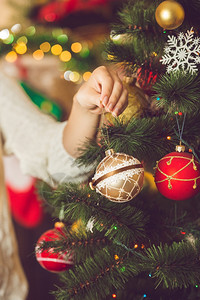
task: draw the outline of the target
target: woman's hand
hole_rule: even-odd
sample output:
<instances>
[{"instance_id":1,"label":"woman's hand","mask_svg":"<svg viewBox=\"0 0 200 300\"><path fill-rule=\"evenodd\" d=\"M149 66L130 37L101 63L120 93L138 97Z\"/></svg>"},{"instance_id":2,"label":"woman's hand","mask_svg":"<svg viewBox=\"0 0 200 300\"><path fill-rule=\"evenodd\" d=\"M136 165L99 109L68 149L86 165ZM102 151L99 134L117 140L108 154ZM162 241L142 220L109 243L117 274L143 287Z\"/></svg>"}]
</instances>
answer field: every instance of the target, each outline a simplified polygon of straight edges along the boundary
<instances>
[{"instance_id":1,"label":"woman's hand","mask_svg":"<svg viewBox=\"0 0 200 300\"><path fill-rule=\"evenodd\" d=\"M117 74L114 70L110 70L104 66L101 66L94 70L91 76L87 82L83 84L75 96L74 100L78 102L81 107L93 113L98 114L102 114L105 108L106 112L111 112L114 117L120 115L128 105L128 92L123 86L122 82Z\"/></svg>"}]
</instances>

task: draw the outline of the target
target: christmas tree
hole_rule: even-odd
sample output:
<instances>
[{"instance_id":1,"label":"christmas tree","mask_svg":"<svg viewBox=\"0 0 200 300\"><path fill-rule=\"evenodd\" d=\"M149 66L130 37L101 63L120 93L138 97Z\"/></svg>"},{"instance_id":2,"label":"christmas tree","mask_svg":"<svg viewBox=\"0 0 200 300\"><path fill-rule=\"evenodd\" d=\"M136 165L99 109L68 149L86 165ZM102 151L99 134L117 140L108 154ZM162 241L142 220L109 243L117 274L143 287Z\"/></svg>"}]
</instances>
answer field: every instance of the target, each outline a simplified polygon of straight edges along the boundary
<instances>
[{"instance_id":1,"label":"christmas tree","mask_svg":"<svg viewBox=\"0 0 200 300\"><path fill-rule=\"evenodd\" d=\"M200 207L199 201L200 181L200 148L199 144L200 124L199 112L200 80L199 66L200 40L198 29L200 24L200 2L196 0L165 1L133 0L126 3L118 15L118 19L112 27L111 39L105 43L109 61L119 64L125 73L125 81L130 93L130 105L118 119L108 117L100 131L100 139L89 141L80 150L80 156L77 163L86 165L99 164L89 185L66 183L53 190L42 185L41 193L53 208L52 216L62 222L41 237L36 248L36 257L43 267L51 271L60 272L61 285L54 291L56 299L65 300L135 299L199 299L200 269L199 217Z\"/></svg>"}]
</instances>

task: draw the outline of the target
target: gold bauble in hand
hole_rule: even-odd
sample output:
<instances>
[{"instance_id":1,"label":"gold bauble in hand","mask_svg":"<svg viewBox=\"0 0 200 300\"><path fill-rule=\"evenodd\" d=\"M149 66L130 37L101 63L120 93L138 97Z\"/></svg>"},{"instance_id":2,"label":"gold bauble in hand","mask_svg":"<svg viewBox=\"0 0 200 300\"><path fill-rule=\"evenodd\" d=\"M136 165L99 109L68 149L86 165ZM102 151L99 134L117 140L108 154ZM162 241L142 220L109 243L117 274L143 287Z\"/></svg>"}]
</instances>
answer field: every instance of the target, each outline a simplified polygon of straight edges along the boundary
<instances>
[{"instance_id":1,"label":"gold bauble in hand","mask_svg":"<svg viewBox=\"0 0 200 300\"><path fill-rule=\"evenodd\" d=\"M155 17L158 24L164 29L168 30L172 30L177 28L182 24L184 20L185 14L184 10L181 4L175 1L171 0L167 1L163 1L157 8L155 13Z\"/></svg>"}]
</instances>

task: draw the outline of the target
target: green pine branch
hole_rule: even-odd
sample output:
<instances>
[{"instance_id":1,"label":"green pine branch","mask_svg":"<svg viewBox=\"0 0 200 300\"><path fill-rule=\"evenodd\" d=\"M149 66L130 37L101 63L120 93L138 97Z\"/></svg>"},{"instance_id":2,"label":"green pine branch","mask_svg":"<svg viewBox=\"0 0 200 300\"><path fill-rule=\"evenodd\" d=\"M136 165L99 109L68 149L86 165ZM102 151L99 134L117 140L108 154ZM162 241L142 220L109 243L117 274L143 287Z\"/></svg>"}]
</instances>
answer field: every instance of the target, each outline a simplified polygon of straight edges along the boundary
<instances>
[{"instance_id":1,"label":"green pine branch","mask_svg":"<svg viewBox=\"0 0 200 300\"><path fill-rule=\"evenodd\" d=\"M200 103L199 99L200 91L200 75L194 75L178 71L179 72L171 72L170 74L166 74L161 77L153 87L153 90L156 91L154 98L161 98L157 102L157 106L162 108L168 113L173 113L176 111L180 111L184 113L190 113L196 110L200 110Z\"/></svg>"},{"instance_id":2,"label":"green pine branch","mask_svg":"<svg viewBox=\"0 0 200 300\"><path fill-rule=\"evenodd\" d=\"M125 123L121 120L117 119L113 119L113 124L105 125L102 129L102 137L99 144L92 143L92 148L88 142L80 149L80 156L77 160L77 163L87 165L93 164L94 161L99 162L95 157L97 158L96 153L98 154L98 159L105 157L105 151L112 147L117 152L125 153L133 156L144 162L155 161L159 159L166 154L175 150L175 146L179 143L179 139L176 134L177 126L175 116L166 115L161 117L147 118L137 119L133 117L129 122ZM200 120L198 112L187 115L183 134L183 139L187 141L188 144L197 147L194 141L198 141L200 133ZM166 138L170 136L170 141ZM90 158L88 154L88 153L90 153Z\"/></svg>"},{"instance_id":3,"label":"green pine branch","mask_svg":"<svg viewBox=\"0 0 200 300\"><path fill-rule=\"evenodd\" d=\"M148 249L147 250L147 256L152 264L152 268L155 270L151 272L153 278L156 278L156 286L162 284L164 288L169 288L171 289L184 287L185 288L189 287L190 285L195 286L198 282L199 284L200 276L199 247L199 242L194 243L185 242L183 241L179 243L174 243L170 246L166 244L158 246L154 246Z\"/></svg>"},{"instance_id":4,"label":"green pine branch","mask_svg":"<svg viewBox=\"0 0 200 300\"><path fill-rule=\"evenodd\" d=\"M136 264L136 256L133 262L125 258L121 257L117 260L114 258L115 250L114 252L109 249L104 248L103 251L100 251L93 256L95 257L88 257L84 263L80 265L73 267L75 268L66 272L61 275L61 280L64 286L57 288L59 289L53 293L56 295L56 299L61 300L92 300L96 299L99 300L103 299L111 293L112 289L120 289L124 287L125 282L127 282L129 277L137 275L141 264L138 264L138 255Z\"/></svg>"},{"instance_id":5,"label":"green pine branch","mask_svg":"<svg viewBox=\"0 0 200 300\"><path fill-rule=\"evenodd\" d=\"M94 228L99 231L103 231L106 237L112 240L114 239L122 241L124 243L128 244L139 239L144 238L145 234L145 226L147 221L141 210L127 204L126 206L109 201L109 200L93 191L92 192L88 186L81 187L79 184L68 183L61 185L51 194L48 193L48 203L55 208L53 216L59 218L61 209L63 212L63 221L67 223L72 223L80 218L86 226L91 217L94 221Z\"/></svg>"}]
</instances>

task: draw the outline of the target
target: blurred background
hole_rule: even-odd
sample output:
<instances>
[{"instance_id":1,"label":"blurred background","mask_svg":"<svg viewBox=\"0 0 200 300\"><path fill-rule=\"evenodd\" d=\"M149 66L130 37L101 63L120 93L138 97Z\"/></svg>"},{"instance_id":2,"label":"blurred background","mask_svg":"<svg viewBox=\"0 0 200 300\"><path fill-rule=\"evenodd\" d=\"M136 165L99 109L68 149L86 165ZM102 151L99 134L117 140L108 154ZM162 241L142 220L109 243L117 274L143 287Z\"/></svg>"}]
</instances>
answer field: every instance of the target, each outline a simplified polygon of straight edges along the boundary
<instances>
[{"instance_id":1,"label":"blurred background","mask_svg":"<svg viewBox=\"0 0 200 300\"><path fill-rule=\"evenodd\" d=\"M122 4L123 0L0 0L0 65L2 70L10 76L16 79L28 95L30 100L44 112L51 115L59 121L67 120L70 112L73 96L81 84L88 80L93 70L98 66L104 64L108 58L103 49L103 43L106 38L112 38L109 25L116 20L116 13ZM53 227L55 221L51 219L46 209L41 206L41 202L36 193L36 179L21 173L17 159L13 156L4 158L6 182L14 224L17 236L21 260L30 286L28 300L55 299L50 293L57 281L57 275L44 270L35 259L34 251L35 245L41 234Z\"/></svg>"}]
</instances>

